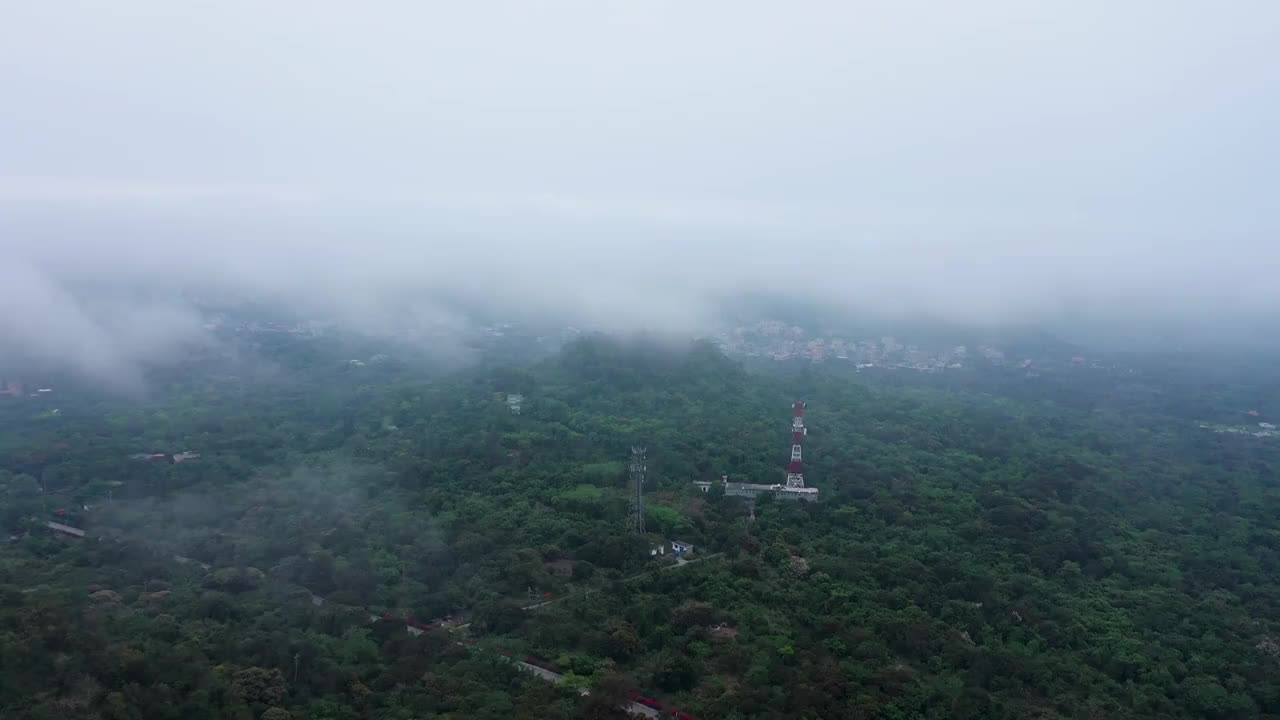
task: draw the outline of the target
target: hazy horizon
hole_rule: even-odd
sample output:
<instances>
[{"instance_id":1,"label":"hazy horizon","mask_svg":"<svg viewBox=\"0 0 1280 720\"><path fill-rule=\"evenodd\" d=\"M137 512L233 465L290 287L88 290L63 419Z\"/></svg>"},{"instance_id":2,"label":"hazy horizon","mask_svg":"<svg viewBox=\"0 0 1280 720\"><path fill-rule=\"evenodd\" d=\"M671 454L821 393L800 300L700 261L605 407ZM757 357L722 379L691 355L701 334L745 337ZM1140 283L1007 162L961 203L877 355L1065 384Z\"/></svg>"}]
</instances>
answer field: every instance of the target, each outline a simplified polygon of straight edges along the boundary
<instances>
[{"instance_id":1,"label":"hazy horizon","mask_svg":"<svg viewBox=\"0 0 1280 720\"><path fill-rule=\"evenodd\" d=\"M1168 334L1215 343L1226 334L1239 339L1280 313L1280 246L1276 245L1280 106L1267 82L1280 64L1280 7L1264 2L1107 4L988 2L943 9L927 3L597 3L340 4L231 0L189 7L153 2L28 4L11 9L0 31L0 90L8 102L0 120L0 330L8 347L90 376L125 373L201 336L198 313L181 297L216 292L337 316L355 327L395 325L407 316L448 320L450 310L431 300L442 293L608 329L695 332L716 321L727 297L761 294L812 301L842 312L976 324L1092 328L1101 336Z\"/></svg>"}]
</instances>

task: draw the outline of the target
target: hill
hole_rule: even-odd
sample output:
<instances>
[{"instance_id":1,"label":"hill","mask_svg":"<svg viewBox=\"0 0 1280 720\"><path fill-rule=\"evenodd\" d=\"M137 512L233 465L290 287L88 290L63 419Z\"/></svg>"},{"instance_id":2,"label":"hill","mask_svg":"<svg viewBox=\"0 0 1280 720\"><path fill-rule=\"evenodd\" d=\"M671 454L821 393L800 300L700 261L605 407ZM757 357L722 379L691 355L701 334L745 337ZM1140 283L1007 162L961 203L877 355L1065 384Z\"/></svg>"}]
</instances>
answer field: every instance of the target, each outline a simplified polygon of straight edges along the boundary
<instances>
[{"instance_id":1,"label":"hill","mask_svg":"<svg viewBox=\"0 0 1280 720\"><path fill-rule=\"evenodd\" d=\"M1139 381L1101 385L1097 375L1064 374L1050 397L984 374L959 383L891 382L816 367L776 374L751 373L705 343L676 347L590 335L532 366L494 365L431 378L407 363L364 370L280 345L292 373L231 387L202 376L175 379L170 392L131 402L63 396L55 416L21 399L0 404L8 432L0 453L5 528L13 538L0 549L0 710L15 718L221 718L610 717L631 691L697 717L1226 718L1278 714L1280 502L1274 488L1279 446L1265 437L1204 431L1191 416L1225 397L1150 371ZM806 476L825 498L820 503L755 502L697 490L693 480L779 481L787 455L789 404L800 397L809 402ZM626 534L626 462L632 443L649 446L648 538ZM583 697L519 671L503 657L531 657L593 694ZM693 562L677 568L649 549L676 538L694 545ZM61 521L86 529L85 540L61 539L42 525L59 509ZM172 461L182 450L199 451L197 460ZM163 463L129 456L166 453Z\"/></svg>"}]
</instances>

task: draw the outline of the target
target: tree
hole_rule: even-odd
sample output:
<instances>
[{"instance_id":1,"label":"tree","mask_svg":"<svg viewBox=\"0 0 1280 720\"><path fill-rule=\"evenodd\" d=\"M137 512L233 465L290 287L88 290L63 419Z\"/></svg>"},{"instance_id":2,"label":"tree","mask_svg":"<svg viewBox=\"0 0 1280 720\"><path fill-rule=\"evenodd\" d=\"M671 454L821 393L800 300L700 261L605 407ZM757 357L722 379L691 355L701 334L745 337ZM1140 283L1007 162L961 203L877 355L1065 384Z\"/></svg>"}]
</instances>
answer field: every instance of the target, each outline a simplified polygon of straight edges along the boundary
<instances>
[{"instance_id":1,"label":"tree","mask_svg":"<svg viewBox=\"0 0 1280 720\"><path fill-rule=\"evenodd\" d=\"M246 703L259 703L269 705L279 705L283 700L286 693L285 681L279 669L273 668L250 667L234 673L229 692L232 696Z\"/></svg>"},{"instance_id":2,"label":"tree","mask_svg":"<svg viewBox=\"0 0 1280 720\"><path fill-rule=\"evenodd\" d=\"M681 654L669 653L660 658L658 667L653 676L653 682L660 688L669 692L676 692L686 690L694 686L697 680L697 670L692 661L688 658Z\"/></svg>"}]
</instances>

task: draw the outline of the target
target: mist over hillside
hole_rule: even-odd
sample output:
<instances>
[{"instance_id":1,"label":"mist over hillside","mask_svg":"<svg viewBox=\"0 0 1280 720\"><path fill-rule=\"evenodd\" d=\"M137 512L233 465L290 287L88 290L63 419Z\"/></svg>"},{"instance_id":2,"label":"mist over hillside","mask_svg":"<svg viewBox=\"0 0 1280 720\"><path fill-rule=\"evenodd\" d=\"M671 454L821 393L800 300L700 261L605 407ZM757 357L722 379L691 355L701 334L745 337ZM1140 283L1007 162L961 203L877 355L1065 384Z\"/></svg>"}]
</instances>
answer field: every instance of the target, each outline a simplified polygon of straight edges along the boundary
<instances>
[{"instance_id":1,"label":"mist over hillside","mask_svg":"<svg viewBox=\"0 0 1280 720\"><path fill-rule=\"evenodd\" d=\"M8 4L0 21L0 718L7 720L1097 720L1280 720L1280 244L1275 188L1280 187L1280 3L984 1L962 3L720 0L408 2L69 0Z\"/></svg>"},{"instance_id":2,"label":"mist over hillside","mask_svg":"<svg viewBox=\"0 0 1280 720\"><path fill-rule=\"evenodd\" d=\"M372 331L447 323L472 312L616 332L706 333L744 296L779 297L870 321L1042 330L1074 342L1175 347L1257 344L1279 311L1274 202L1277 104L1259 74L1272 65L1280 14L1267 2L1246 2L1215 10L1146 4L1102 10L993 0L961 11L824 2L800 13L753 3L649 4L640 9L572 0L536 9L513 6L418 7L392 2L374 11L235 1L183 12L133 2L122 12L79 1L72 13L28 3L0 31L0 62L13 69L0 84L13 110L0 119L0 136L12 138L0 176L0 326L5 352L135 386L141 367L167 362L200 331L193 296L247 300Z\"/></svg>"}]
</instances>

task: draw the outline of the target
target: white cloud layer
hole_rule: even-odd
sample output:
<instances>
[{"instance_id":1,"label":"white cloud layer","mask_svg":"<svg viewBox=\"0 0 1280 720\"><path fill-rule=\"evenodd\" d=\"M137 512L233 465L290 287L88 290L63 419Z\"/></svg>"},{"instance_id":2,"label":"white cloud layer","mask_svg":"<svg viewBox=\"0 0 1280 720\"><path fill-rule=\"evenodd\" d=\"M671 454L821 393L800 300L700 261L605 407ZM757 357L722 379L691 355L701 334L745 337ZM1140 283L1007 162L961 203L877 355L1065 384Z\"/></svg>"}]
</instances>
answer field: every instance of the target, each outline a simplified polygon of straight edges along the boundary
<instances>
[{"instance_id":1,"label":"white cloud layer","mask_svg":"<svg viewBox=\"0 0 1280 720\"><path fill-rule=\"evenodd\" d=\"M0 26L0 238L4 341L88 372L117 374L166 347L131 333L141 312L158 327L191 318L184 308L130 300L126 309L101 301L194 287L349 311L354 321L373 322L405 292L463 290L528 310L563 313L608 326L698 326L715 298L741 290L807 294L849 308L995 322L1074 315L1204 323L1227 314L1275 312L1280 306L1276 189L1280 186L1280 102L1271 87L1280 63L1280 5L1270 2L877 2L297 2L97 2L17 3Z\"/></svg>"}]
</instances>

